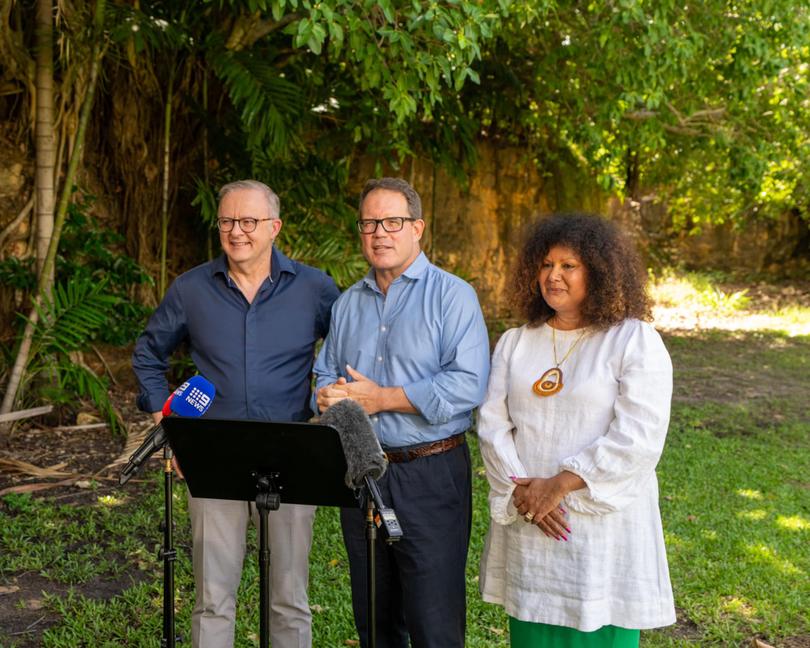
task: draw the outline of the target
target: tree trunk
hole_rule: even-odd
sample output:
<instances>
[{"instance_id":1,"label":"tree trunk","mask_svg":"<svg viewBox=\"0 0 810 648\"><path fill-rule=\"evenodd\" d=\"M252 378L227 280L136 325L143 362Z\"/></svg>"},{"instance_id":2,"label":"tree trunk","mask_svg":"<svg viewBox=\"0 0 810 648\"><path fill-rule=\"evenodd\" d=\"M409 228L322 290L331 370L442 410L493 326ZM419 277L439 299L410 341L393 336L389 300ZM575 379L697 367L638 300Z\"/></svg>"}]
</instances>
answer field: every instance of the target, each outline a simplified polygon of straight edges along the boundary
<instances>
[{"instance_id":1,"label":"tree trunk","mask_svg":"<svg viewBox=\"0 0 810 648\"><path fill-rule=\"evenodd\" d=\"M640 198L640 163L638 150L628 148L626 155L626 167L625 190L626 196L634 201L638 202Z\"/></svg>"},{"instance_id":2,"label":"tree trunk","mask_svg":"<svg viewBox=\"0 0 810 648\"><path fill-rule=\"evenodd\" d=\"M171 135L172 102L175 71L175 63L172 59L170 69L166 101L164 111L164 145L163 168L163 181L161 223L160 273L159 292L159 300L163 298L167 288L167 256L169 209L170 150Z\"/></svg>"},{"instance_id":3,"label":"tree trunk","mask_svg":"<svg viewBox=\"0 0 810 648\"><path fill-rule=\"evenodd\" d=\"M47 291L51 286L58 246L72 193L72 186L83 150L85 136L94 99L100 66L104 51L102 42L103 34L103 18L106 0L96 0L94 23L96 36L91 55L91 68L87 91L82 106L76 136L53 225L53 232L51 236L40 274L34 304L29 314L23 335L0 408L0 414L8 413L12 410L20 383L27 365L35 327L38 317L38 307ZM49 175L53 179L53 170L49 169ZM0 428L0 432L5 432L5 428ZM53 68L51 60L51 72Z\"/></svg>"},{"instance_id":4,"label":"tree trunk","mask_svg":"<svg viewBox=\"0 0 810 648\"><path fill-rule=\"evenodd\" d=\"M206 119L203 129L203 176L206 187L210 187L209 157L208 140L208 128ZM206 62L203 72L202 95L202 99L204 114L208 115L208 67ZM207 258L209 261L213 259L213 230L209 225L207 233Z\"/></svg>"},{"instance_id":5,"label":"tree trunk","mask_svg":"<svg viewBox=\"0 0 810 648\"><path fill-rule=\"evenodd\" d=\"M45 259L54 228L54 181L55 158L54 135L53 22L53 9L52 0L37 0L36 11L36 119L35 131L36 151L36 268L38 275L42 274ZM45 290L49 291L53 282L53 273L51 272L45 285Z\"/></svg>"}]
</instances>

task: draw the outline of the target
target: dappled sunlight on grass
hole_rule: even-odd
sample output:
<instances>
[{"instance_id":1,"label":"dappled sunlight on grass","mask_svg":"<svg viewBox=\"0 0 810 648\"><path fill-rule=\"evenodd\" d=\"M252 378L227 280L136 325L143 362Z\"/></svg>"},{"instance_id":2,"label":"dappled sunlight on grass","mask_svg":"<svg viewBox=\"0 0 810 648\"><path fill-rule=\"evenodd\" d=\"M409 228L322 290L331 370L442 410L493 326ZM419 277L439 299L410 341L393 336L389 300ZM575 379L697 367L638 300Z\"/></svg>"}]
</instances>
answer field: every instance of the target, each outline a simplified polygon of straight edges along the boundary
<instances>
[{"instance_id":1,"label":"dappled sunlight on grass","mask_svg":"<svg viewBox=\"0 0 810 648\"><path fill-rule=\"evenodd\" d=\"M810 429L803 419L796 420L801 408L783 406L780 401L755 401L747 398L739 405L705 401L705 389L701 387L702 403L675 406L667 445L658 470L664 531L677 606L698 629L698 635L683 643L678 630L647 633L643 646L706 645L741 646L753 636L776 638L802 634L810 627L807 602L810 598L810 544L805 541L806 507L810 507L810 490L803 486L810 467L810 453L806 452ZM693 363L712 362L711 345L702 343L674 347L673 359L677 363L681 347ZM787 444L797 447L795 452L778 452ZM804 345L795 346L794 357L803 353ZM774 408L785 415L777 421ZM796 373L797 386L805 384Z\"/></svg>"},{"instance_id":2,"label":"dappled sunlight on grass","mask_svg":"<svg viewBox=\"0 0 810 648\"><path fill-rule=\"evenodd\" d=\"M666 546L671 550L676 549L680 550L686 548L690 544L683 538L678 535L668 531L665 529L664 534Z\"/></svg>"},{"instance_id":3,"label":"dappled sunlight on grass","mask_svg":"<svg viewBox=\"0 0 810 648\"><path fill-rule=\"evenodd\" d=\"M753 543L745 545L745 551L755 560L765 562L783 574L793 576L803 575L805 572L792 563L791 561L780 557L770 546L760 543Z\"/></svg>"},{"instance_id":4,"label":"dappled sunlight on grass","mask_svg":"<svg viewBox=\"0 0 810 648\"><path fill-rule=\"evenodd\" d=\"M810 309L806 309L806 314L796 319L784 319L777 314L759 313L755 314L740 312L724 317L710 310L690 310L679 307L671 307L653 306L653 312L654 322L657 328L665 330L676 330L681 329L696 330L735 330L758 331L780 331L791 337L810 335Z\"/></svg>"},{"instance_id":5,"label":"dappled sunlight on grass","mask_svg":"<svg viewBox=\"0 0 810 648\"><path fill-rule=\"evenodd\" d=\"M775 523L782 528L794 531L810 530L810 521L798 515L791 516L778 516Z\"/></svg>"},{"instance_id":6,"label":"dappled sunlight on grass","mask_svg":"<svg viewBox=\"0 0 810 648\"><path fill-rule=\"evenodd\" d=\"M709 330L780 331L789 336L810 335L810 303L801 303L808 301L808 296L792 285L779 289L754 283L729 285L727 278L713 273L682 272L666 269L657 276L651 275L650 294L654 302L653 314L656 327L665 330ZM776 292L776 296L768 294Z\"/></svg>"},{"instance_id":7,"label":"dappled sunlight on grass","mask_svg":"<svg viewBox=\"0 0 810 648\"><path fill-rule=\"evenodd\" d=\"M728 613L743 617L747 620L751 620L755 618L757 611L755 606L751 602L737 596L729 596L724 598L721 604L721 609Z\"/></svg>"},{"instance_id":8,"label":"dappled sunlight on grass","mask_svg":"<svg viewBox=\"0 0 810 648\"><path fill-rule=\"evenodd\" d=\"M665 307L669 306L699 310L711 311L716 313L727 314L744 309L750 302L747 289L742 289L734 291L725 291L719 288L716 281L709 275L695 272L679 273L672 270L666 270L658 277L651 277L651 287L650 291L656 303Z\"/></svg>"},{"instance_id":9,"label":"dappled sunlight on grass","mask_svg":"<svg viewBox=\"0 0 810 648\"><path fill-rule=\"evenodd\" d=\"M122 505L126 499L112 495L105 495L97 498L98 503L104 506L110 507L114 507Z\"/></svg>"}]
</instances>

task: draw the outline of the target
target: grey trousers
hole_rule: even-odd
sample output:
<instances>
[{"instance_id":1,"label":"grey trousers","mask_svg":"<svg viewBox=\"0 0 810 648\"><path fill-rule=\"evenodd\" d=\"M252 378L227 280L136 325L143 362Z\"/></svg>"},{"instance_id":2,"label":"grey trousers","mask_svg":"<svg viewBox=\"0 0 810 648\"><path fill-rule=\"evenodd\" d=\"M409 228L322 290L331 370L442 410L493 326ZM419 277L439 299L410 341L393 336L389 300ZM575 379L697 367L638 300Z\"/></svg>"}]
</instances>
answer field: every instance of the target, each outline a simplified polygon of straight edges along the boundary
<instances>
[{"instance_id":1,"label":"grey trousers","mask_svg":"<svg viewBox=\"0 0 810 648\"><path fill-rule=\"evenodd\" d=\"M196 596L192 617L192 648L232 648L234 639L236 596L240 581L246 545L246 532L249 519L258 525L258 515L252 503L227 500L195 498L188 494L193 543L192 556ZM273 648L312 648L311 613L308 603L308 571L315 506L283 505L269 514L269 542L271 554L270 581L270 638Z\"/></svg>"}]
</instances>

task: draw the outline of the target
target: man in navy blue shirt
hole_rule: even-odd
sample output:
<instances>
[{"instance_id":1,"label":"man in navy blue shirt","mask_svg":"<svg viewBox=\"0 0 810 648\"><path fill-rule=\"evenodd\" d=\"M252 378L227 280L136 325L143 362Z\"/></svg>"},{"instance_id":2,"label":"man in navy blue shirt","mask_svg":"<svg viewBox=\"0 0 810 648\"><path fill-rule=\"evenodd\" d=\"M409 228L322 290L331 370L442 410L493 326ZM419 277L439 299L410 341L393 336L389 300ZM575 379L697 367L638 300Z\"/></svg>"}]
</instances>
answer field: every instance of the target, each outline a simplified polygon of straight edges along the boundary
<instances>
[{"instance_id":1,"label":"man in navy blue shirt","mask_svg":"<svg viewBox=\"0 0 810 648\"><path fill-rule=\"evenodd\" d=\"M272 246L281 228L278 197L269 187L252 179L226 184L220 191L217 223L224 255L184 273L174 281L137 342L132 363L141 388L138 408L151 413L156 423L161 419L161 409L170 392L165 375L172 352L186 339L195 367L216 387L216 396L207 414L215 418L278 421L307 421L312 414L309 404L314 345L327 334L331 308L339 292L332 279L320 271L291 260ZM241 578L247 521L256 514L252 503L189 497L196 599L192 617L192 643L195 648L231 648L234 638L236 595ZM307 595L309 554L315 507L284 504L270 516L269 541L272 554L270 639L278 648L311 648L311 616Z\"/></svg>"}]
</instances>

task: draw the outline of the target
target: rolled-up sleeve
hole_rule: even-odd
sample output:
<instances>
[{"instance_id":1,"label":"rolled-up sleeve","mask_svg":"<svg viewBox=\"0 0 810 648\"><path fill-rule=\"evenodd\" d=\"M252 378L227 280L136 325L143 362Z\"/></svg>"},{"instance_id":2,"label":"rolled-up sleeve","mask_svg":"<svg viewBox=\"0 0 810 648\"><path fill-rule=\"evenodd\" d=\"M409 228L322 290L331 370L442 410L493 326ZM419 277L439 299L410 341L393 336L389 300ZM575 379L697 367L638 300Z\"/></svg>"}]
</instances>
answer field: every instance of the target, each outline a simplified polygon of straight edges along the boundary
<instances>
[{"instance_id":1,"label":"rolled-up sleeve","mask_svg":"<svg viewBox=\"0 0 810 648\"><path fill-rule=\"evenodd\" d=\"M445 423L455 416L473 409L483 401L490 367L488 334L481 309L474 291L470 285L456 285L455 294L445 302L446 307L444 321L441 354L441 370L435 374L402 386L408 399L429 423L433 425Z\"/></svg>"},{"instance_id":2,"label":"rolled-up sleeve","mask_svg":"<svg viewBox=\"0 0 810 648\"><path fill-rule=\"evenodd\" d=\"M650 325L639 323L629 340L624 354L619 382L619 393L614 406L614 418L605 434L579 452L564 459L559 468L575 473L585 481L587 488L572 492L565 498L571 509L581 513L602 514L620 510L631 504L654 476L655 468L661 456L668 428L672 390L672 367L669 355L659 335Z\"/></svg>"},{"instance_id":3,"label":"rolled-up sleeve","mask_svg":"<svg viewBox=\"0 0 810 648\"><path fill-rule=\"evenodd\" d=\"M311 409L318 414L320 411L317 404L317 394L318 390L325 386L335 383L340 375L336 349L337 344L336 340L338 336L337 333L336 314L332 312L330 328L314 364L313 371L315 378L315 386L311 398Z\"/></svg>"},{"instance_id":4,"label":"rolled-up sleeve","mask_svg":"<svg viewBox=\"0 0 810 648\"><path fill-rule=\"evenodd\" d=\"M161 410L169 394L168 382L166 376L171 355L187 334L186 317L182 302L181 291L178 280L171 285L164 298L149 320L146 329L137 340L132 358L132 366L140 387L140 392L136 402L139 409L146 412L156 412Z\"/></svg>"}]
</instances>

